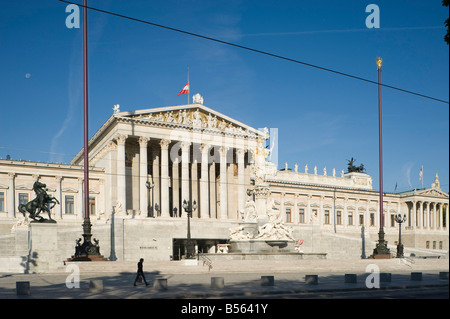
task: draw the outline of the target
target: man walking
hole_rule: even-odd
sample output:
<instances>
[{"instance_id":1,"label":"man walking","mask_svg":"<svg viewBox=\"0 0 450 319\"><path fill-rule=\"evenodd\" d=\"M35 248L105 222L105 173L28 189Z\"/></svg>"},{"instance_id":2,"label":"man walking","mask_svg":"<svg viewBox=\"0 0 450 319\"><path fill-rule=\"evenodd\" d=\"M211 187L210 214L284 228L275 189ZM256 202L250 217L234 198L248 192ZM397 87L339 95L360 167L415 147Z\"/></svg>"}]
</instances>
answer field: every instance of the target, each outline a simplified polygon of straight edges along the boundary
<instances>
[{"instance_id":1,"label":"man walking","mask_svg":"<svg viewBox=\"0 0 450 319\"><path fill-rule=\"evenodd\" d=\"M138 281L139 277L142 277L147 287L148 285L148 284L145 278L143 270L143 264L144 260L145 259L141 258L137 265L138 267L137 274L134 282L134 286L136 286L136 282Z\"/></svg>"}]
</instances>

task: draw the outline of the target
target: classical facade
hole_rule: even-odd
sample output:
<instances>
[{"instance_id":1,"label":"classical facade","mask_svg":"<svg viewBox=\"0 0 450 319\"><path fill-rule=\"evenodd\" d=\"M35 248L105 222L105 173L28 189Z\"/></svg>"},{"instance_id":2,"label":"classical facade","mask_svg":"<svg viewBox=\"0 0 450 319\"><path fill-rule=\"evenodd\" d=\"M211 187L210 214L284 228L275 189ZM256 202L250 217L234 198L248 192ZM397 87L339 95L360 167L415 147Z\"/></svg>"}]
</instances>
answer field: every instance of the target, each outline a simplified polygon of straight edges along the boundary
<instances>
[{"instance_id":1,"label":"classical facade","mask_svg":"<svg viewBox=\"0 0 450 319\"><path fill-rule=\"evenodd\" d=\"M199 251L215 253L218 245L227 243L231 227L235 227L244 216L247 203L252 200L251 190L259 174L254 168L254 152L268 137L268 130L257 130L203 105L197 97L194 104L121 112L118 105L114 107L114 112L89 141L89 205L94 237L99 238L102 254L112 260L135 260L141 257L151 260L179 259L183 256L186 237L186 214L183 208L184 200L197 203L191 220L192 236ZM293 227L293 237L302 242L301 251L324 253L330 258L350 258L370 255L377 239L380 220L378 191L372 189L372 178L364 173L339 171L295 166L292 170L286 165L285 169L279 170L272 164L272 171L262 177L269 188L269 195L285 224ZM62 261L73 254L76 239L80 237L83 205L83 149L67 165L10 160L0 160L0 256L19 256L27 250L21 244L20 234L26 234L27 222L18 210L18 205L34 198L33 183L39 181L47 185L48 193L61 203L52 209L52 216L57 221L58 253ZM395 221L395 215L400 214L408 216L402 230L405 249L416 254L446 254L448 250L448 194L441 191L437 174L430 188L384 196L384 226L388 242L393 248L398 238L398 225Z\"/></svg>"}]
</instances>

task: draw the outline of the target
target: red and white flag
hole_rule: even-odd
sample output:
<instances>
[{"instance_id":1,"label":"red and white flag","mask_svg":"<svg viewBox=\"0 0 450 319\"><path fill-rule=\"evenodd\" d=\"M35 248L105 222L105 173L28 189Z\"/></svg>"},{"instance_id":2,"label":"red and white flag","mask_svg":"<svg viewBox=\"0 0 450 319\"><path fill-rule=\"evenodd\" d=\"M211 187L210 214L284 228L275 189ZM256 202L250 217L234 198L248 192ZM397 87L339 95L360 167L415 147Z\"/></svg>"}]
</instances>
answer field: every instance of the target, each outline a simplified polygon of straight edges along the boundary
<instances>
[{"instance_id":1,"label":"red and white flag","mask_svg":"<svg viewBox=\"0 0 450 319\"><path fill-rule=\"evenodd\" d=\"M419 175L419 180L422 180L423 176L423 166L422 164Z\"/></svg>"},{"instance_id":2,"label":"red and white flag","mask_svg":"<svg viewBox=\"0 0 450 319\"><path fill-rule=\"evenodd\" d=\"M178 94L177 96L178 96L182 94L189 94L189 84L188 82Z\"/></svg>"}]
</instances>

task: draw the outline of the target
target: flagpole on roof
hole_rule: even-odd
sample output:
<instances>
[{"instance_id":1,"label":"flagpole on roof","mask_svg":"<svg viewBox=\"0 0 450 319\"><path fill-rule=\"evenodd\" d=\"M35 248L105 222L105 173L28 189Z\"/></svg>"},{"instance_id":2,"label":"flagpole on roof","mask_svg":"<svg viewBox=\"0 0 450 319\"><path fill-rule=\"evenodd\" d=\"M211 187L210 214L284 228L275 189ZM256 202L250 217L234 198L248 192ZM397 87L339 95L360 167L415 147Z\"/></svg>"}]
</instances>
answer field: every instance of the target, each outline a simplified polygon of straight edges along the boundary
<instances>
[{"instance_id":1,"label":"flagpole on roof","mask_svg":"<svg viewBox=\"0 0 450 319\"><path fill-rule=\"evenodd\" d=\"M189 66L187 66L187 75L188 91L188 102L187 104L189 105L190 94L190 90L189 77Z\"/></svg>"}]
</instances>

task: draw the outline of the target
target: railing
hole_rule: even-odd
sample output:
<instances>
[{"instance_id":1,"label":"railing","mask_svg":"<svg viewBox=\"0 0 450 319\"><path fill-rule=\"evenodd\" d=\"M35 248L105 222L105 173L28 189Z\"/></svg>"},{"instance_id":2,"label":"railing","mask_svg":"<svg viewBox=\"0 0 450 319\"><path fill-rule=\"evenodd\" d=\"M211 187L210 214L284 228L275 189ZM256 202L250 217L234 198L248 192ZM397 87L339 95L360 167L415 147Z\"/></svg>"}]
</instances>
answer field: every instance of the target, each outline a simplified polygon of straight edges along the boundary
<instances>
[{"instance_id":1,"label":"railing","mask_svg":"<svg viewBox=\"0 0 450 319\"><path fill-rule=\"evenodd\" d=\"M209 272L212 268L212 263L211 259L207 257L207 256L202 253L198 253L198 259L203 261L203 266L207 265L208 266L208 270Z\"/></svg>"}]
</instances>

